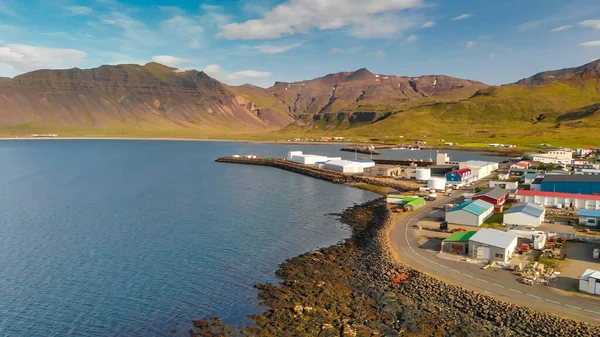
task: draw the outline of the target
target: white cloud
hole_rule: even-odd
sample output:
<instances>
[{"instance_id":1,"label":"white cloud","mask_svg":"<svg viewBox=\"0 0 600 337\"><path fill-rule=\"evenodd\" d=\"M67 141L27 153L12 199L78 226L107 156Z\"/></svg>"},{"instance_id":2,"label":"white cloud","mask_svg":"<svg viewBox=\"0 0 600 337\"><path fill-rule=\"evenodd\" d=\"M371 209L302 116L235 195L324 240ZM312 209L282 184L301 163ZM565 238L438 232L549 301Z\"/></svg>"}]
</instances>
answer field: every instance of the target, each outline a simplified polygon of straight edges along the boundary
<instances>
[{"instance_id":1,"label":"white cloud","mask_svg":"<svg viewBox=\"0 0 600 337\"><path fill-rule=\"evenodd\" d=\"M330 51L330 55L331 54L341 53L343 50L342 48L334 47L336 48L332 48Z\"/></svg>"},{"instance_id":2,"label":"white cloud","mask_svg":"<svg viewBox=\"0 0 600 337\"><path fill-rule=\"evenodd\" d=\"M147 29L144 23L136 20L120 12L114 11L109 16L101 20L104 24L110 25L121 28L123 31L123 37L131 43L151 46L164 44L164 41L157 39L154 33Z\"/></svg>"},{"instance_id":3,"label":"white cloud","mask_svg":"<svg viewBox=\"0 0 600 337\"><path fill-rule=\"evenodd\" d=\"M584 47L600 47L600 40L594 40L596 41L591 41L580 43L579 46Z\"/></svg>"},{"instance_id":4,"label":"white cloud","mask_svg":"<svg viewBox=\"0 0 600 337\"><path fill-rule=\"evenodd\" d=\"M200 7L205 13L204 17L209 23L214 24L220 27L221 26L227 24L231 22L231 16L225 14L223 7L214 5L202 4Z\"/></svg>"},{"instance_id":5,"label":"white cloud","mask_svg":"<svg viewBox=\"0 0 600 337\"><path fill-rule=\"evenodd\" d=\"M70 7L66 7L67 13L67 15L74 16L83 16L92 14L93 12L92 8L84 6L68 6Z\"/></svg>"},{"instance_id":6,"label":"white cloud","mask_svg":"<svg viewBox=\"0 0 600 337\"><path fill-rule=\"evenodd\" d=\"M429 28L434 27L436 23L434 22L436 21L429 21L425 23L420 27L425 28Z\"/></svg>"},{"instance_id":7,"label":"white cloud","mask_svg":"<svg viewBox=\"0 0 600 337\"><path fill-rule=\"evenodd\" d=\"M476 43L475 41L468 41L465 46L468 49L474 47Z\"/></svg>"},{"instance_id":8,"label":"white cloud","mask_svg":"<svg viewBox=\"0 0 600 337\"><path fill-rule=\"evenodd\" d=\"M284 53L291 50L295 49L303 45L303 43L293 43L295 44L283 45L262 45L256 46L256 50L257 49L263 53L270 54L277 54Z\"/></svg>"},{"instance_id":9,"label":"white cloud","mask_svg":"<svg viewBox=\"0 0 600 337\"><path fill-rule=\"evenodd\" d=\"M415 25L414 20L406 19L399 20L397 16L392 14L384 14L382 15L375 15L357 18L354 23L349 29L350 35L360 38L384 38L398 35L403 31Z\"/></svg>"},{"instance_id":10,"label":"white cloud","mask_svg":"<svg viewBox=\"0 0 600 337\"><path fill-rule=\"evenodd\" d=\"M412 43L416 41L417 41L418 37L415 35L411 35L407 37L406 41L410 43Z\"/></svg>"},{"instance_id":11,"label":"white cloud","mask_svg":"<svg viewBox=\"0 0 600 337\"><path fill-rule=\"evenodd\" d=\"M600 20L586 20L579 23L579 25L583 27L592 28L595 30L600 30Z\"/></svg>"},{"instance_id":12,"label":"white cloud","mask_svg":"<svg viewBox=\"0 0 600 337\"><path fill-rule=\"evenodd\" d=\"M461 15L460 15L451 19L453 21L455 21L467 19L471 17L471 15L469 14L463 14Z\"/></svg>"},{"instance_id":13,"label":"white cloud","mask_svg":"<svg viewBox=\"0 0 600 337\"><path fill-rule=\"evenodd\" d=\"M157 55L159 56L154 56L152 59L153 61L161 64L173 67L175 67L181 64L186 63L192 62L192 60L188 59L180 58L168 55Z\"/></svg>"},{"instance_id":14,"label":"white cloud","mask_svg":"<svg viewBox=\"0 0 600 337\"><path fill-rule=\"evenodd\" d=\"M551 30L550 32L559 32L575 27L572 25L562 25L564 26L560 26Z\"/></svg>"},{"instance_id":15,"label":"white cloud","mask_svg":"<svg viewBox=\"0 0 600 337\"><path fill-rule=\"evenodd\" d=\"M78 65L88 56L84 51L72 49L47 48L18 44L8 44L0 48L0 62L14 70L14 74L26 72L39 69L56 69L73 67Z\"/></svg>"},{"instance_id":16,"label":"white cloud","mask_svg":"<svg viewBox=\"0 0 600 337\"><path fill-rule=\"evenodd\" d=\"M337 29L350 26L350 34L359 37L369 37L383 34L387 35L398 32L405 24L402 19L396 18L393 27L383 27L390 24L394 15L388 13L418 7L422 4L422 0L373 0L369 1L357 0L290 0L277 6L272 10L265 13L261 19L250 20L242 23L231 23L223 26L219 35L230 40L241 39L275 39L285 35L290 35L296 33L305 33L315 28L320 30ZM385 18L385 25L377 20ZM363 33L359 29L366 29L369 31Z\"/></svg>"},{"instance_id":17,"label":"white cloud","mask_svg":"<svg viewBox=\"0 0 600 337\"><path fill-rule=\"evenodd\" d=\"M204 31L204 28L198 24L195 20L189 18L181 15L177 15L167 20L162 22L162 27L173 35L174 33L177 38L183 38L187 40L187 43L190 48L195 49L199 48L201 45L201 35Z\"/></svg>"},{"instance_id":18,"label":"white cloud","mask_svg":"<svg viewBox=\"0 0 600 337\"><path fill-rule=\"evenodd\" d=\"M249 83L260 85L266 85L266 79L270 78L273 74L269 72L260 71L252 70L247 70L229 73L224 71L220 65L216 64L211 64L204 67L203 71L210 76L231 85L239 85Z\"/></svg>"}]
</instances>

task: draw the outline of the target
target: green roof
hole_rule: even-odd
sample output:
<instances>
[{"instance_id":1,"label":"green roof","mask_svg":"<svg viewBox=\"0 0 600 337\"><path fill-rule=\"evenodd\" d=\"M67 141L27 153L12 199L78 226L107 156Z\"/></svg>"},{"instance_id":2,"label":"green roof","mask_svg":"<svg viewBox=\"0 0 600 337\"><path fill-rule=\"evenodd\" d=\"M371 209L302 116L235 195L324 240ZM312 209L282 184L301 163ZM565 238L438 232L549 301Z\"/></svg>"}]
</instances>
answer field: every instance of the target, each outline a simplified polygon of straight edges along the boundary
<instances>
[{"instance_id":1,"label":"green roof","mask_svg":"<svg viewBox=\"0 0 600 337\"><path fill-rule=\"evenodd\" d=\"M425 204L425 199L421 198L407 198L403 200L403 205L420 205Z\"/></svg>"},{"instance_id":2,"label":"green roof","mask_svg":"<svg viewBox=\"0 0 600 337\"><path fill-rule=\"evenodd\" d=\"M454 233L449 237L442 241L447 242L464 242L469 241L469 239L477 232L475 231L470 231L466 232L456 232Z\"/></svg>"}]
</instances>

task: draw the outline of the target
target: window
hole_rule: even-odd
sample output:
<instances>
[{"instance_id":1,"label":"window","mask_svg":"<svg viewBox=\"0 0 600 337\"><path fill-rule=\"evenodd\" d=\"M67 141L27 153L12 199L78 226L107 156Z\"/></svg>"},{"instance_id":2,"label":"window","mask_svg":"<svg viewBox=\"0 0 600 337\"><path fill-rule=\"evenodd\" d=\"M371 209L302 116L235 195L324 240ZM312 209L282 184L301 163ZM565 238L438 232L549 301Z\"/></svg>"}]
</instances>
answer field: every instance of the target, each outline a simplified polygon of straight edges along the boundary
<instances>
[{"instance_id":1,"label":"window","mask_svg":"<svg viewBox=\"0 0 600 337\"><path fill-rule=\"evenodd\" d=\"M587 220L587 224L590 225L596 225L596 219L594 218L588 218Z\"/></svg>"},{"instance_id":2,"label":"window","mask_svg":"<svg viewBox=\"0 0 600 337\"><path fill-rule=\"evenodd\" d=\"M495 256L497 258L503 258L504 257L503 254L496 253Z\"/></svg>"}]
</instances>

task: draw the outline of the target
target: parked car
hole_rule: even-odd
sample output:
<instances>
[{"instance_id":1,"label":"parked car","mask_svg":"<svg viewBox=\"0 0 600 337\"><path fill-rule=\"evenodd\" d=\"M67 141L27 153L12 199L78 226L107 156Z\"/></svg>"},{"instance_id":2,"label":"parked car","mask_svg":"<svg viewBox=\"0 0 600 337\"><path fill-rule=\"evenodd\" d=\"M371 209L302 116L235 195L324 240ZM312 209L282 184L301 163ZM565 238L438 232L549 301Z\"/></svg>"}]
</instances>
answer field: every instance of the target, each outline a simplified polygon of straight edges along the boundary
<instances>
[{"instance_id":1,"label":"parked car","mask_svg":"<svg viewBox=\"0 0 600 337\"><path fill-rule=\"evenodd\" d=\"M576 222L573 220L568 220L568 225L573 226L575 226Z\"/></svg>"}]
</instances>

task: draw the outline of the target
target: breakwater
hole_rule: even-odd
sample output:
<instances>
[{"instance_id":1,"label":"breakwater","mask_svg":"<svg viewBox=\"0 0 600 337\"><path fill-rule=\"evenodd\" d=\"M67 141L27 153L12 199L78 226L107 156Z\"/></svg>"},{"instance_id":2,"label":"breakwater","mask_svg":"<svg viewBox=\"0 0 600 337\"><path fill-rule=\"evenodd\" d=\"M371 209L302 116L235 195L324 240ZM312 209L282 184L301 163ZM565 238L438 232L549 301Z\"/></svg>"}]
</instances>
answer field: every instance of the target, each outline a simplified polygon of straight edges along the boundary
<instances>
[{"instance_id":1,"label":"breakwater","mask_svg":"<svg viewBox=\"0 0 600 337\"><path fill-rule=\"evenodd\" d=\"M408 165L414 164L418 167L427 167L432 166L434 162L429 160L409 159L399 159L379 158L374 158L373 160L376 164L385 165L410 166Z\"/></svg>"},{"instance_id":2,"label":"breakwater","mask_svg":"<svg viewBox=\"0 0 600 337\"><path fill-rule=\"evenodd\" d=\"M274 167L296 173L305 175L339 184L367 184L376 186L392 188L404 191L409 191L418 190L421 185L411 181L406 181L383 178L367 177L344 174L339 172L312 167L278 158L259 157L255 158L235 157L228 156L219 158L215 161L223 163L228 163L252 165L257 165Z\"/></svg>"},{"instance_id":3,"label":"breakwater","mask_svg":"<svg viewBox=\"0 0 600 337\"><path fill-rule=\"evenodd\" d=\"M364 147L346 147L341 149L340 150L340 151L357 153L373 155L380 155L381 153L373 149L372 151L371 149Z\"/></svg>"}]
</instances>

